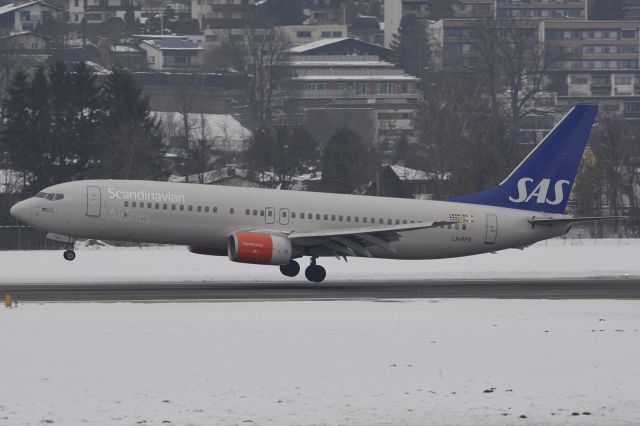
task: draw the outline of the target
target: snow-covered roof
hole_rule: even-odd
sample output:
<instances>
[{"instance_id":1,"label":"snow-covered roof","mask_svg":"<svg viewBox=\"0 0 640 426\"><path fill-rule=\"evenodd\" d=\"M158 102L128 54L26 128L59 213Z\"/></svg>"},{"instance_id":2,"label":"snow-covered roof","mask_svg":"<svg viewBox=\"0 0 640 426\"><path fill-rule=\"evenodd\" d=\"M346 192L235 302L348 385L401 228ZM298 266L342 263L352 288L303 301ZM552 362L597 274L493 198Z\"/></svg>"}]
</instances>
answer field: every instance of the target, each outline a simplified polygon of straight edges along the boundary
<instances>
[{"instance_id":1,"label":"snow-covered roof","mask_svg":"<svg viewBox=\"0 0 640 426\"><path fill-rule=\"evenodd\" d=\"M112 74L112 71L94 62L90 61L85 61L85 65L90 68L93 69L96 74L101 75L108 75Z\"/></svg>"},{"instance_id":2,"label":"snow-covered roof","mask_svg":"<svg viewBox=\"0 0 640 426\"><path fill-rule=\"evenodd\" d=\"M173 39L147 40L143 40L143 43L147 44L157 49L162 50L204 50L199 45L190 40L181 39L177 39L171 38Z\"/></svg>"},{"instance_id":3,"label":"snow-covered roof","mask_svg":"<svg viewBox=\"0 0 640 426\"><path fill-rule=\"evenodd\" d=\"M390 165L390 167L400 180L405 181L421 181L432 180L437 178L438 174L414 169L398 165ZM441 175L443 180L448 180L450 176L449 172L444 174L445 175Z\"/></svg>"},{"instance_id":4,"label":"snow-covered roof","mask_svg":"<svg viewBox=\"0 0 640 426\"><path fill-rule=\"evenodd\" d=\"M13 12L20 9L37 4L41 4L43 6L58 10L60 10L60 8L56 6L47 3L42 0L36 0L29 2L21 3L15 4L17 3L7 4L9 5L0 6L0 15Z\"/></svg>"},{"instance_id":5,"label":"snow-covered roof","mask_svg":"<svg viewBox=\"0 0 640 426\"><path fill-rule=\"evenodd\" d=\"M302 53L321 47L337 43L349 39L349 37L341 37L343 38L338 38L322 39L312 42L298 46L293 47L288 50L289 53Z\"/></svg>"},{"instance_id":6,"label":"snow-covered roof","mask_svg":"<svg viewBox=\"0 0 640 426\"><path fill-rule=\"evenodd\" d=\"M117 53L138 53L141 51L134 47L122 45L112 45L111 47L111 51Z\"/></svg>"},{"instance_id":7,"label":"snow-covered roof","mask_svg":"<svg viewBox=\"0 0 640 426\"><path fill-rule=\"evenodd\" d=\"M234 152L239 152L243 151L245 142L252 134L249 130L242 126L233 116L226 114L208 114L188 113L187 117L191 131L194 137L199 137L204 133L205 138L213 142L213 148L221 151ZM178 112L153 112L169 129L174 129L178 135L179 130L182 126L183 116Z\"/></svg>"}]
</instances>

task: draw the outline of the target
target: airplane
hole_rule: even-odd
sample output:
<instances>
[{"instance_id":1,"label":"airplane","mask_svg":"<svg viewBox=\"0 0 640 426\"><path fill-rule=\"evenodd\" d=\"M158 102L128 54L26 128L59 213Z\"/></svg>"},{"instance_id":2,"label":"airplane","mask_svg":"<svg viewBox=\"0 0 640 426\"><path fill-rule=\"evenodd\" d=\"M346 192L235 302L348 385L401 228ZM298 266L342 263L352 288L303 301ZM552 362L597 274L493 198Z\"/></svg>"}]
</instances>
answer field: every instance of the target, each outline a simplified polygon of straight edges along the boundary
<instances>
[{"instance_id":1,"label":"airplane","mask_svg":"<svg viewBox=\"0 0 640 426\"><path fill-rule=\"evenodd\" d=\"M577 222L615 219L621 217L573 217L564 214L568 200L597 111L597 106L575 105L564 117L512 172L495 188L442 201L403 199L367 196L130 180L83 180L54 185L13 206L9 212L18 220L46 233L47 238L66 243L64 260L75 260L74 243L77 239L92 239L182 245L197 254L229 257L234 262L270 265L278 265L283 276L294 277L300 272L299 257L311 257L304 274L310 282L322 282L327 272L316 260L321 257L334 256L341 258L356 257L399 259L434 259L467 256L513 248L523 248L538 241L563 235Z\"/></svg>"}]
</instances>

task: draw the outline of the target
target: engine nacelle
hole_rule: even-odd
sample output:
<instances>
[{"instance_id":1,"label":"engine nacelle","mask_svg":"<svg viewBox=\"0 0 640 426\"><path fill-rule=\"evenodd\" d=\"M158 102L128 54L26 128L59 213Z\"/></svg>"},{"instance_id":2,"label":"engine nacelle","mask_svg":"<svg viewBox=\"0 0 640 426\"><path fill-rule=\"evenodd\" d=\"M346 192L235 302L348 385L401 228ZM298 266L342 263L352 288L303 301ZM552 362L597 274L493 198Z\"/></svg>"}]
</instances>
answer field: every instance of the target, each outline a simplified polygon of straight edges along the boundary
<instances>
[{"instance_id":1,"label":"engine nacelle","mask_svg":"<svg viewBox=\"0 0 640 426\"><path fill-rule=\"evenodd\" d=\"M228 256L232 261L244 263L279 265L288 264L292 258L292 245L290 241L287 237L258 232L236 232L229 237L228 244Z\"/></svg>"}]
</instances>

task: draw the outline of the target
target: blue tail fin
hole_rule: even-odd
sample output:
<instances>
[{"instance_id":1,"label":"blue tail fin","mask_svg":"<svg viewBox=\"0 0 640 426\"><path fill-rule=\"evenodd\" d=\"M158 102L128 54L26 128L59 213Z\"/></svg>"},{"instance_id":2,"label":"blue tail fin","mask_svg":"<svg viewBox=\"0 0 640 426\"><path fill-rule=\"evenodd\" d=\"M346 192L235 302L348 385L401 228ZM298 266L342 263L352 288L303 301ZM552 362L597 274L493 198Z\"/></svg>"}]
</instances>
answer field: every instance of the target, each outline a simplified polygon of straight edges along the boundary
<instances>
[{"instance_id":1,"label":"blue tail fin","mask_svg":"<svg viewBox=\"0 0 640 426\"><path fill-rule=\"evenodd\" d=\"M576 105L530 153L505 180L496 187L480 192L452 198L447 201L496 206L552 213L563 213L567 203L598 108L590 105Z\"/></svg>"}]
</instances>

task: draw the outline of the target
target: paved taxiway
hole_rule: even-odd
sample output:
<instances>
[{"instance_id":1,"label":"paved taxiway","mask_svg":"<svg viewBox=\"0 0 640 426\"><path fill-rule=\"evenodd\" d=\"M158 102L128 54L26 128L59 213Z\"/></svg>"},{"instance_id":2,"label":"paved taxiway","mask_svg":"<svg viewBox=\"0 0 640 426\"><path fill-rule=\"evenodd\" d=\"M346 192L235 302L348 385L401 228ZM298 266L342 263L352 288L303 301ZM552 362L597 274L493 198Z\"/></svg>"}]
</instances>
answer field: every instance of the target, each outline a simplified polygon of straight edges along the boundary
<instances>
[{"instance_id":1,"label":"paved taxiway","mask_svg":"<svg viewBox=\"0 0 640 426\"><path fill-rule=\"evenodd\" d=\"M392 282L329 282L318 284L295 282L240 283L150 283L84 284L42 284L12 285L0 284L0 294L10 293L17 301L76 301L81 302L152 301L245 300L331 300L439 298L568 299L640 299L640 278L627 278L504 280L439 280Z\"/></svg>"}]
</instances>

